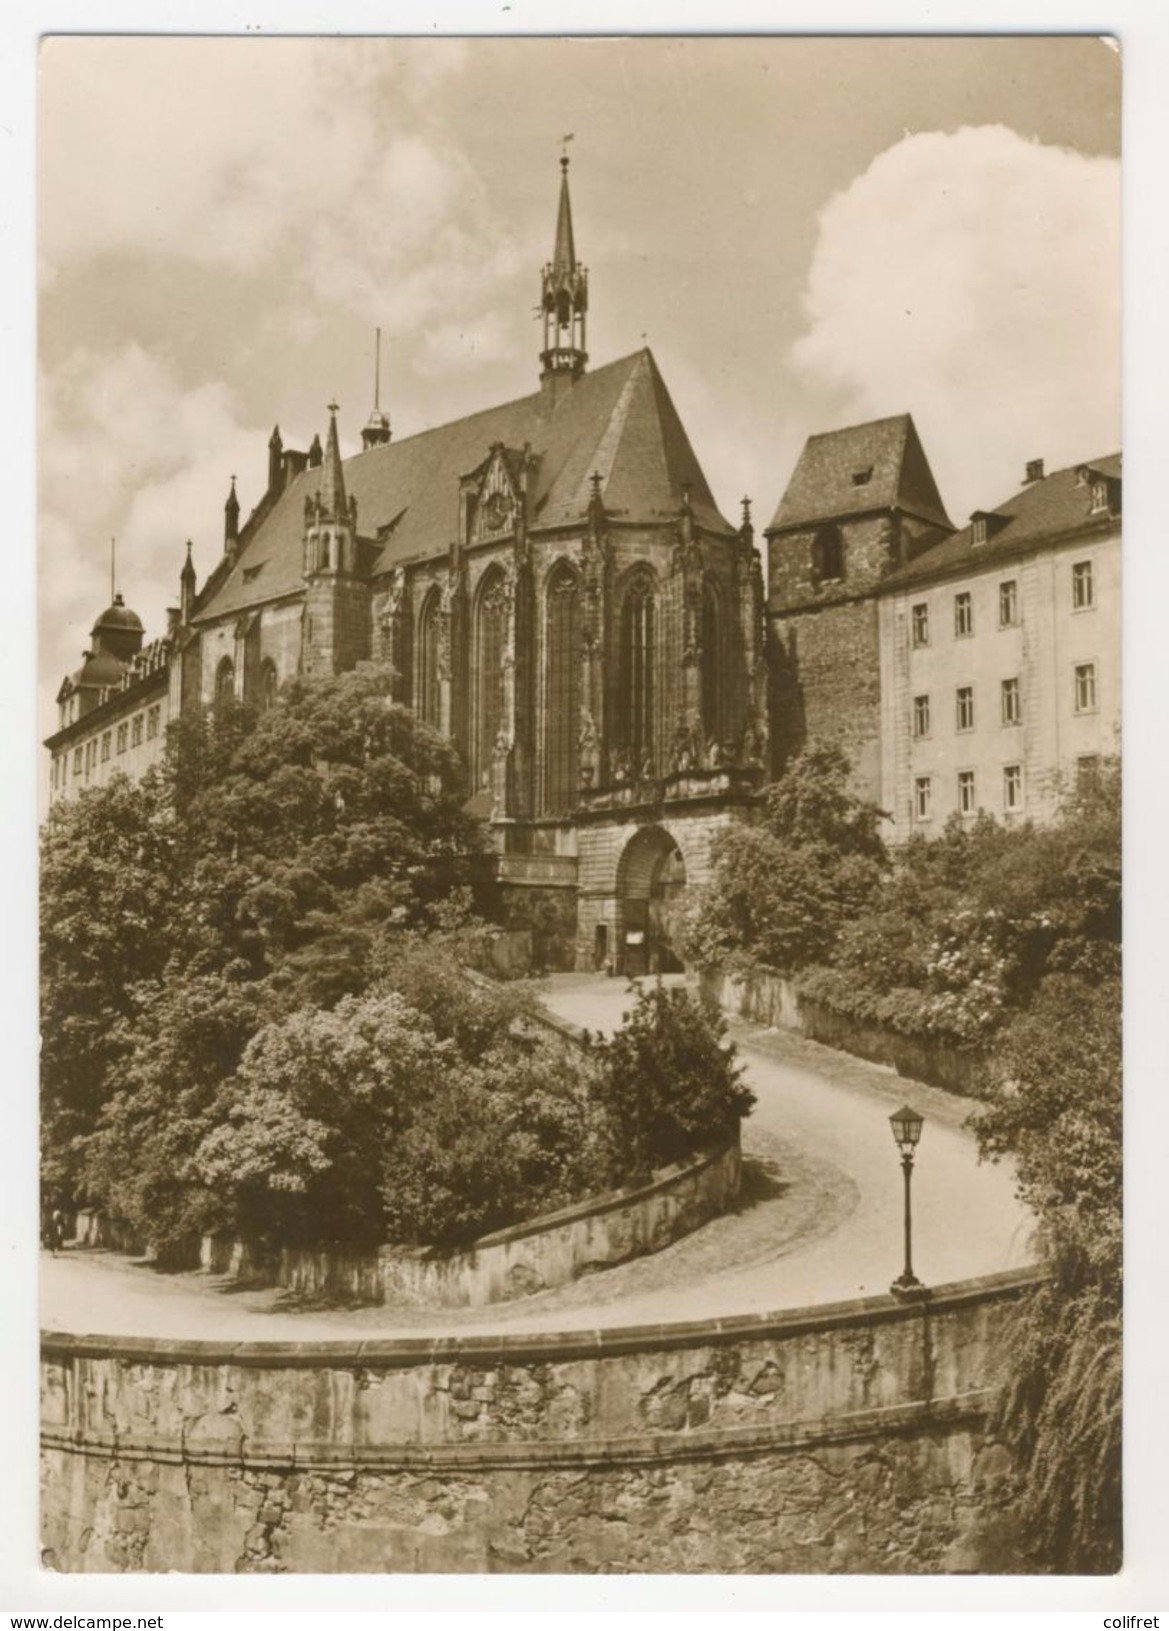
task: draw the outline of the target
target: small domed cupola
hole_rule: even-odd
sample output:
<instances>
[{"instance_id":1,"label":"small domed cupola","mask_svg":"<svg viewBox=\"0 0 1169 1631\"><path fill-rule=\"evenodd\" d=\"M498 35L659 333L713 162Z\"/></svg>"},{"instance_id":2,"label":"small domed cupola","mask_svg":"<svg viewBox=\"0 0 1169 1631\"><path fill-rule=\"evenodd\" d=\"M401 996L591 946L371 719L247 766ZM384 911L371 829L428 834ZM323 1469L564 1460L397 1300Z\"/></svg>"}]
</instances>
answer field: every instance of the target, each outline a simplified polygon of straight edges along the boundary
<instances>
[{"instance_id":1,"label":"small domed cupola","mask_svg":"<svg viewBox=\"0 0 1169 1631\"><path fill-rule=\"evenodd\" d=\"M141 649L144 637L144 627L141 620L125 603L122 594L117 592L111 605L99 617L92 628L93 657L111 656L121 663L129 663Z\"/></svg>"}]
</instances>

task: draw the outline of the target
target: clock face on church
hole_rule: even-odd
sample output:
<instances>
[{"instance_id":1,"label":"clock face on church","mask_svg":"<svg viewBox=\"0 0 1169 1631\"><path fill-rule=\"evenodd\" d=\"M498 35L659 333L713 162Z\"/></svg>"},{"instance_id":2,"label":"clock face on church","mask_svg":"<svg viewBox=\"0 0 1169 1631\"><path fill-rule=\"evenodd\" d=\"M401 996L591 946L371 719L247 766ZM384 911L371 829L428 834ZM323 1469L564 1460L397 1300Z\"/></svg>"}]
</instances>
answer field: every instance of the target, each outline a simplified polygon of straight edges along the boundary
<instances>
[{"instance_id":1,"label":"clock face on church","mask_svg":"<svg viewBox=\"0 0 1169 1631\"><path fill-rule=\"evenodd\" d=\"M511 521L512 507L510 498L501 491L496 490L487 497L484 503L483 512L485 523L490 530L497 531L507 527Z\"/></svg>"}]
</instances>

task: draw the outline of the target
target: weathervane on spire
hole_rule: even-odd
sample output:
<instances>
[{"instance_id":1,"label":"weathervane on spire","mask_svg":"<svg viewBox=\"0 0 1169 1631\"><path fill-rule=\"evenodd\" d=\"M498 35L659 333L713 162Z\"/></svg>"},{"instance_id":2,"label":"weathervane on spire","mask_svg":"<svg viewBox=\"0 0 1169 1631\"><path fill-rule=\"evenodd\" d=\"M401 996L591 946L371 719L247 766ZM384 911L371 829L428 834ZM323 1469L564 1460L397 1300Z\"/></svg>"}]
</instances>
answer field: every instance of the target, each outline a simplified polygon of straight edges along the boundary
<instances>
[{"instance_id":1,"label":"weathervane on spire","mask_svg":"<svg viewBox=\"0 0 1169 1631\"><path fill-rule=\"evenodd\" d=\"M564 135L560 138L561 148L561 157L560 161L563 167L567 167L568 159L567 149L568 145L574 138L574 133L569 133Z\"/></svg>"}]
</instances>

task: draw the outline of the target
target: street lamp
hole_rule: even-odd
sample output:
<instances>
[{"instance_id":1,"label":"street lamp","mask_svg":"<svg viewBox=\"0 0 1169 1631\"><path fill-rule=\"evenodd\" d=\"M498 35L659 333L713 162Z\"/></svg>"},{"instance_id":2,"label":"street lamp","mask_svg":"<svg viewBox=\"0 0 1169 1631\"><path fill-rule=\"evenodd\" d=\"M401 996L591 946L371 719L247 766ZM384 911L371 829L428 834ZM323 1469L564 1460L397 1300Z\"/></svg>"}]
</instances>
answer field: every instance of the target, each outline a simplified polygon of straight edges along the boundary
<instances>
[{"instance_id":1,"label":"street lamp","mask_svg":"<svg viewBox=\"0 0 1169 1631\"><path fill-rule=\"evenodd\" d=\"M928 1295L927 1289L913 1273L912 1264L911 1182L915 1149L920 1139L923 1126L923 1117L910 1107L905 1106L890 1117L894 1139L900 1152L904 1179L904 1238L905 1260L903 1272L890 1288L893 1295L904 1300L921 1298Z\"/></svg>"}]
</instances>

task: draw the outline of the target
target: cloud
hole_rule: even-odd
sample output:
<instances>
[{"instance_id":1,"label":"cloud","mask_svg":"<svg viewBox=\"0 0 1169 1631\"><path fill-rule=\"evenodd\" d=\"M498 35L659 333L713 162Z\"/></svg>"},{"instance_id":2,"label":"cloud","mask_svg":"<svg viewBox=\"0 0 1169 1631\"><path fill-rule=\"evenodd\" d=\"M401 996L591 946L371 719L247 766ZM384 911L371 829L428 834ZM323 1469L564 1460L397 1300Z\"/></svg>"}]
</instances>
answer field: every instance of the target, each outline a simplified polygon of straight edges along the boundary
<instances>
[{"instance_id":1,"label":"cloud","mask_svg":"<svg viewBox=\"0 0 1169 1631\"><path fill-rule=\"evenodd\" d=\"M414 365L414 372L420 376L462 375L470 368L507 360L514 355L517 343L514 325L509 318L490 311L475 321L439 324L429 328L423 337L421 349Z\"/></svg>"},{"instance_id":2,"label":"cloud","mask_svg":"<svg viewBox=\"0 0 1169 1631\"><path fill-rule=\"evenodd\" d=\"M825 206L804 294L807 328L790 355L803 383L832 392L841 405L840 423L908 410L913 413L955 520L977 506L999 503L1019 484L1026 459L1043 455L1051 468L1112 450L1119 444L1120 177L1118 163L1032 142L999 125L909 136L877 157L865 172Z\"/></svg>"},{"instance_id":3,"label":"cloud","mask_svg":"<svg viewBox=\"0 0 1169 1631\"><path fill-rule=\"evenodd\" d=\"M255 447L258 468L268 431L239 423L230 391L219 383L184 389L160 363L133 344L114 352L75 352L61 368L42 378L40 393L40 467L42 500L39 527L41 667L50 697L65 673L77 668L94 620L109 600L109 540L116 537L118 585L153 639L164 631L166 606L176 603L185 540L192 537L200 581L215 563L222 548L223 506L231 473L243 449ZM245 516L261 495L244 484L239 490ZM40 722L46 732L56 726L52 712Z\"/></svg>"},{"instance_id":4,"label":"cloud","mask_svg":"<svg viewBox=\"0 0 1169 1631\"><path fill-rule=\"evenodd\" d=\"M479 303L512 260L505 229L472 165L452 148L427 106L441 82L464 72L464 42L158 39L51 40L44 50L41 132L41 254L45 280L98 254L172 256L266 281L275 310L324 301L404 334L454 302Z\"/></svg>"}]
</instances>

